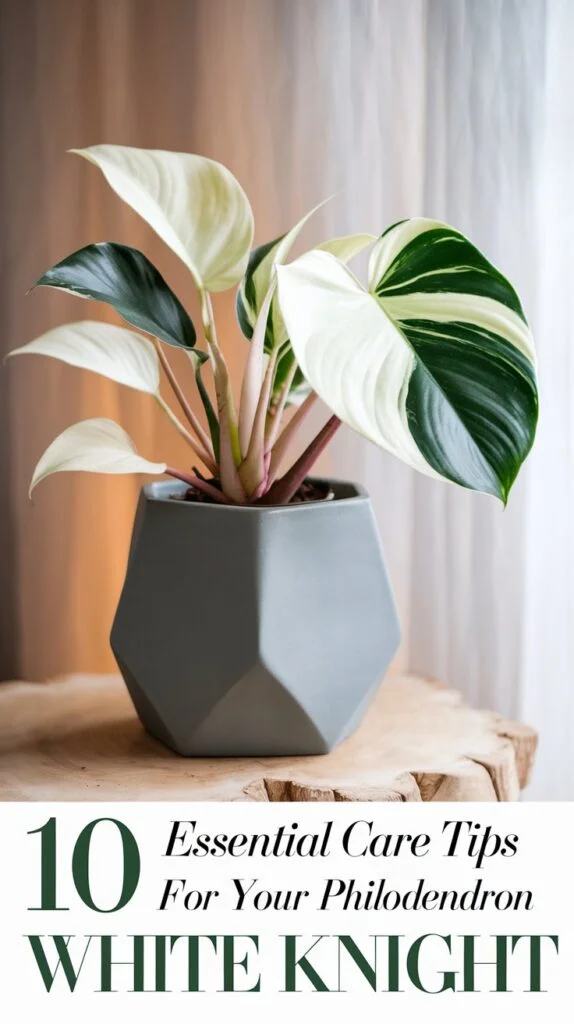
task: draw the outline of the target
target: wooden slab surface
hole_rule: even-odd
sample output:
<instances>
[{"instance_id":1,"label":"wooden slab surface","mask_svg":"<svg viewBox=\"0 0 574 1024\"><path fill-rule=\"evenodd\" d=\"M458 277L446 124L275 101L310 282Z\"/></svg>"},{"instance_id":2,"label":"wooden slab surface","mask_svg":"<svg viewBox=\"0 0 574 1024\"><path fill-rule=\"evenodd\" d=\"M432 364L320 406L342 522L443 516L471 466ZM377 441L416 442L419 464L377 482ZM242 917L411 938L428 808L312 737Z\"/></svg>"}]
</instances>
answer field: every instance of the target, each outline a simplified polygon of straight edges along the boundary
<instances>
[{"instance_id":1,"label":"wooden slab surface","mask_svg":"<svg viewBox=\"0 0 574 1024\"><path fill-rule=\"evenodd\" d=\"M459 695L436 682L410 675L387 677L361 728L332 754L316 757L249 759L186 759L174 754L143 732L121 679L111 676L77 676L44 684L10 683L0 685L0 800L117 800L392 801L502 801L515 800L528 780L538 740L532 728L503 720L493 712L473 710L463 703Z\"/></svg>"}]
</instances>

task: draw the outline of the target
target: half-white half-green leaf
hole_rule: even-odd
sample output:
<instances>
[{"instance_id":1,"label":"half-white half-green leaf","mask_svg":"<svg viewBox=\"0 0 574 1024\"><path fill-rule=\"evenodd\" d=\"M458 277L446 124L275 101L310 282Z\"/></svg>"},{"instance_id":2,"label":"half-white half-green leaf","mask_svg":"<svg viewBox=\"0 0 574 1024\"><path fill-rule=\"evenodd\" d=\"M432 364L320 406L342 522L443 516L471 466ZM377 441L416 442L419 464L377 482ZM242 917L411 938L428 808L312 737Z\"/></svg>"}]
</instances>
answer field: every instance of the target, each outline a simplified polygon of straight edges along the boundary
<instances>
[{"instance_id":1,"label":"half-white half-green leaf","mask_svg":"<svg viewBox=\"0 0 574 1024\"><path fill-rule=\"evenodd\" d=\"M143 218L188 267L200 289L215 292L233 287L244 275L253 238L253 215L247 196L234 175L220 163L199 155L112 145L97 145L85 149L71 150L97 165L114 191Z\"/></svg>"},{"instance_id":2,"label":"half-white half-green leaf","mask_svg":"<svg viewBox=\"0 0 574 1024\"><path fill-rule=\"evenodd\" d=\"M103 418L93 418L74 424L61 433L52 443L44 453L35 468L30 487L30 495L37 484L53 473L67 471L82 471L95 473L122 474L142 473L157 475L165 472L167 464L151 462L138 454L134 444L126 432L116 422Z\"/></svg>"},{"instance_id":3,"label":"half-white half-green leaf","mask_svg":"<svg viewBox=\"0 0 574 1024\"><path fill-rule=\"evenodd\" d=\"M159 361L153 344L146 338L136 332L119 326L97 321L80 321L52 329L31 342L11 352L10 357L19 354L35 354L53 357L73 366L98 373L112 380L140 391L154 395L159 394L160 380Z\"/></svg>"},{"instance_id":4,"label":"half-white half-green leaf","mask_svg":"<svg viewBox=\"0 0 574 1024\"><path fill-rule=\"evenodd\" d=\"M444 224L419 218L397 224L382 236L371 254L369 292L334 255L316 250L277 270L279 303L302 374L331 409L343 421L422 472L507 499L510 488L533 443L537 418L537 393L533 342L518 297L510 284L463 235Z\"/></svg>"}]
</instances>

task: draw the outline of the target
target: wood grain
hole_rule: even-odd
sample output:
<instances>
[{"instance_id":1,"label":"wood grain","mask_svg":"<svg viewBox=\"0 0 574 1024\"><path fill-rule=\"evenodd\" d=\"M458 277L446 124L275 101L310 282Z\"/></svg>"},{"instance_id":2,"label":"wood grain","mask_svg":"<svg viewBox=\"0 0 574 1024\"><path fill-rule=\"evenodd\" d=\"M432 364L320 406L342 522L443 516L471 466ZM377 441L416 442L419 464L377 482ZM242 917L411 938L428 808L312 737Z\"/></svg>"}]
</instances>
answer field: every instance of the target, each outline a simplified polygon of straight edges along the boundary
<instances>
[{"instance_id":1,"label":"wood grain","mask_svg":"<svg viewBox=\"0 0 574 1024\"><path fill-rule=\"evenodd\" d=\"M316 757L249 759L186 759L174 754L143 732L121 680L113 676L75 676L46 684L8 683L0 687L0 800L171 800L316 801L514 801L529 779L538 738L532 728L504 720L493 712L470 709L455 692L434 681L410 675L387 677L359 731L329 755Z\"/></svg>"}]
</instances>

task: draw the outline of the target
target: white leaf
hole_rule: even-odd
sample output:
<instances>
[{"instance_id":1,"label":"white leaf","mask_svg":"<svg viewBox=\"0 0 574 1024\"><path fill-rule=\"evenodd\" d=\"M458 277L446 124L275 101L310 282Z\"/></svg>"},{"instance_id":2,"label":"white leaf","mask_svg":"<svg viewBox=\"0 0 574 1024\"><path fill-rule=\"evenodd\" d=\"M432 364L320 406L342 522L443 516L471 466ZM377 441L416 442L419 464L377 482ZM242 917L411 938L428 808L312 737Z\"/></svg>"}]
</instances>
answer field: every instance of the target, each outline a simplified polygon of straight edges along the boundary
<instances>
[{"instance_id":1,"label":"white leaf","mask_svg":"<svg viewBox=\"0 0 574 1024\"><path fill-rule=\"evenodd\" d=\"M369 234L359 234L336 237L314 247L315 249L328 252L335 256L344 263L348 262L376 240L376 236ZM273 336L275 345L283 345L288 339L288 333L283 319L278 301L274 301L272 311L272 320ZM310 390L308 386L300 388L301 396L299 400L294 390L289 397L289 404L297 404L307 396Z\"/></svg>"},{"instance_id":2,"label":"white leaf","mask_svg":"<svg viewBox=\"0 0 574 1024\"><path fill-rule=\"evenodd\" d=\"M292 347L303 375L320 397L339 418L371 440L397 455L410 465L430 475L437 476L420 453L408 428L405 403L408 381L414 365L414 356L375 298L366 292L351 272L331 254L315 250L305 254L292 263L277 269L279 301Z\"/></svg>"},{"instance_id":3,"label":"white leaf","mask_svg":"<svg viewBox=\"0 0 574 1024\"><path fill-rule=\"evenodd\" d=\"M143 392L155 395L159 392L160 376L157 354L153 344L143 336L129 329L106 323L94 321L82 321L55 328L26 345L11 352L10 356L18 354L37 354L56 358L70 365L95 372L119 383Z\"/></svg>"},{"instance_id":4,"label":"white leaf","mask_svg":"<svg viewBox=\"0 0 574 1024\"><path fill-rule=\"evenodd\" d=\"M125 474L137 473L158 474L165 472L166 464L150 462L138 454L132 441L126 432L116 422L103 418L94 418L77 423L68 428L55 439L42 456L35 469L30 487L30 495L37 484L51 474L64 471L84 471L96 473Z\"/></svg>"},{"instance_id":5,"label":"white leaf","mask_svg":"<svg viewBox=\"0 0 574 1024\"><path fill-rule=\"evenodd\" d=\"M338 237L327 241L316 246L315 249L329 252L343 262L347 263L369 245L376 241L377 236L370 234L357 234Z\"/></svg>"},{"instance_id":6,"label":"white leaf","mask_svg":"<svg viewBox=\"0 0 574 1024\"><path fill-rule=\"evenodd\" d=\"M199 288L214 292L228 289L241 280L245 271L253 236L253 214L245 193L231 172L221 164L201 156L174 152L108 145L98 145L80 150L72 150L98 166L115 192L140 215L189 268Z\"/></svg>"},{"instance_id":7,"label":"white leaf","mask_svg":"<svg viewBox=\"0 0 574 1024\"><path fill-rule=\"evenodd\" d=\"M343 263L347 263L369 245L376 241L376 236L369 234L358 234L337 237L320 244L315 249L330 253L335 256ZM288 339L289 335L282 317L279 302L274 300L272 311L273 336L275 345L283 345ZM309 388L302 388L303 398L309 393ZM293 398L291 394L289 404L294 404Z\"/></svg>"}]
</instances>

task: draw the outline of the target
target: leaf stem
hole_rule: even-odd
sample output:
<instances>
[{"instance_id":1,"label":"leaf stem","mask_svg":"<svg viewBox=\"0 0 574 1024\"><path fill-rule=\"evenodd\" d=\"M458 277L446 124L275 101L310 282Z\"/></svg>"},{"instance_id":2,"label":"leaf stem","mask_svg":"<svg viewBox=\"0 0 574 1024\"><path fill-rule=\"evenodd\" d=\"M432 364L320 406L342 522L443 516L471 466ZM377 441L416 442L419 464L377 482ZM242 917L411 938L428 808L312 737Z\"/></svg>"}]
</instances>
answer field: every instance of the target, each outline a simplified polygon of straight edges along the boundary
<instances>
[{"instance_id":1,"label":"leaf stem","mask_svg":"<svg viewBox=\"0 0 574 1024\"><path fill-rule=\"evenodd\" d=\"M238 466L242 460L242 456L238 433L237 420L230 383L227 364L218 342L215 320L211 296L208 292L202 292L202 305L205 336L208 344L213 366L214 378L219 406L220 400L220 394L225 395L228 412L228 422L229 434L235 465Z\"/></svg>"},{"instance_id":2,"label":"leaf stem","mask_svg":"<svg viewBox=\"0 0 574 1024\"><path fill-rule=\"evenodd\" d=\"M199 354L200 350L196 349L187 349L186 351L194 373L196 383L206 416L210 431L215 462L217 463L219 459L219 439L220 431L218 418L213 406L210 396L203 380L202 371L203 362Z\"/></svg>"},{"instance_id":3,"label":"leaf stem","mask_svg":"<svg viewBox=\"0 0 574 1024\"><path fill-rule=\"evenodd\" d=\"M276 348L269 356L268 362L260 392L254 419L246 457L239 470L242 481L247 493L253 496L259 496L260 490L264 488L266 475L265 456L265 423L277 362L278 352Z\"/></svg>"},{"instance_id":4,"label":"leaf stem","mask_svg":"<svg viewBox=\"0 0 574 1024\"><path fill-rule=\"evenodd\" d=\"M274 445L280 430L282 418L288 397L297 369L297 363L293 360L293 364L286 378L283 386L279 395L279 399L275 408L266 425L265 442L266 451L269 451Z\"/></svg>"},{"instance_id":5,"label":"leaf stem","mask_svg":"<svg viewBox=\"0 0 574 1024\"><path fill-rule=\"evenodd\" d=\"M213 460L213 451L209 436L202 426L199 420L191 408L181 387L176 377L160 342L154 338L154 342L159 359L171 387L190 425L195 432L199 440L205 449L205 453Z\"/></svg>"},{"instance_id":6,"label":"leaf stem","mask_svg":"<svg viewBox=\"0 0 574 1024\"><path fill-rule=\"evenodd\" d=\"M212 457L206 453L204 449L194 437L188 431L173 412L170 407L160 394L156 394L154 397L164 412L181 435L188 443L197 455L213 475L217 475L217 468Z\"/></svg>"},{"instance_id":7,"label":"leaf stem","mask_svg":"<svg viewBox=\"0 0 574 1024\"><path fill-rule=\"evenodd\" d=\"M259 499L259 503L267 505L274 504L282 505L288 503L297 491L304 480L309 470L334 435L341 424L340 419L333 414L319 433L311 442L299 458L285 475L272 486L263 497Z\"/></svg>"},{"instance_id":8,"label":"leaf stem","mask_svg":"<svg viewBox=\"0 0 574 1024\"><path fill-rule=\"evenodd\" d=\"M211 298L208 292L202 292L202 314L206 339L208 343L212 362L220 428L219 451L219 474L223 491L236 503L243 503L246 497L237 468L242 459L238 435L237 422L230 380L227 365L218 343Z\"/></svg>"},{"instance_id":9,"label":"leaf stem","mask_svg":"<svg viewBox=\"0 0 574 1024\"><path fill-rule=\"evenodd\" d=\"M269 481L270 485L277 478L281 465L289 450L303 422L314 405L318 397L315 392L311 392L300 406L298 407L289 423L284 428L271 451L271 457L269 475Z\"/></svg>"},{"instance_id":10,"label":"leaf stem","mask_svg":"<svg viewBox=\"0 0 574 1024\"><path fill-rule=\"evenodd\" d=\"M276 286L273 280L268 289L257 318L244 371L240 400L239 415L239 440L242 451L246 453L249 445L264 377L264 366L265 338L268 318Z\"/></svg>"},{"instance_id":11,"label":"leaf stem","mask_svg":"<svg viewBox=\"0 0 574 1024\"><path fill-rule=\"evenodd\" d=\"M167 466L165 470L166 474L178 479L199 491L209 496L215 501L222 504L234 504L222 491L198 477L194 475L187 474L172 467Z\"/></svg>"}]
</instances>

